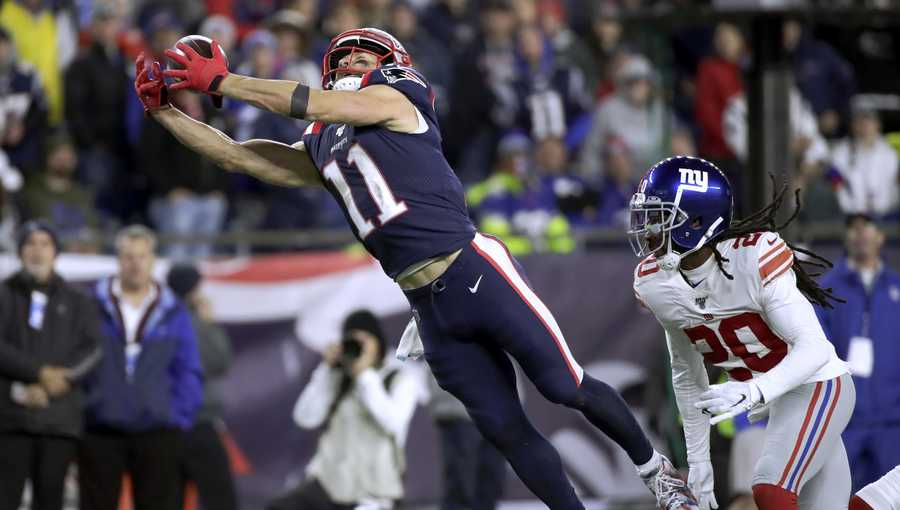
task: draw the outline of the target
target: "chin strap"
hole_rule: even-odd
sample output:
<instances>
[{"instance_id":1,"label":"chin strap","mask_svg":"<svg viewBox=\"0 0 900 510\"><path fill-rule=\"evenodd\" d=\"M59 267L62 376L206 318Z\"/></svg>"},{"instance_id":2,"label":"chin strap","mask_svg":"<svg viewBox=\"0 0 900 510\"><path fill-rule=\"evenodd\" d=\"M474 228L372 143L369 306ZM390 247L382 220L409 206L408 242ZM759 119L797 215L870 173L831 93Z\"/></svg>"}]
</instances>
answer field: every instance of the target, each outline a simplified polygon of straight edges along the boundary
<instances>
[{"instance_id":1,"label":"chin strap","mask_svg":"<svg viewBox=\"0 0 900 510\"><path fill-rule=\"evenodd\" d=\"M673 271L679 268L680 260L684 257L702 248L712 236L713 231L725 220L720 216L708 229L696 246L696 247L681 254L677 253L672 250L672 233L670 230L668 233L666 252L663 256L657 258L657 263L660 268L665 271Z\"/></svg>"}]
</instances>

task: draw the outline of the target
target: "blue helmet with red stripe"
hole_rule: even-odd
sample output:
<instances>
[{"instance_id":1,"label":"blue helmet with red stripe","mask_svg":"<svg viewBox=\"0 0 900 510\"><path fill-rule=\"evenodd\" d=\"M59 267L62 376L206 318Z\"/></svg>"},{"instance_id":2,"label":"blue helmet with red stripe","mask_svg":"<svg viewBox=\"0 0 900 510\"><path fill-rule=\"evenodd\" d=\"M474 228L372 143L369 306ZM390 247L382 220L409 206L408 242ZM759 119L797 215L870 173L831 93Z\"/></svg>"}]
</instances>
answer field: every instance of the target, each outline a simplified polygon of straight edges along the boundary
<instances>
[{"instance_id":1,"label":"blue helmet with red stripe","mask_svg":"<svg viewBox=\"0 0 900 510\"><path fill-rule=\"evenodd\" d=\"M686 156L674 156L661 161L649 169L640 181L638 189L630 201L631 222L628 234L635 254L642 258L655 253L663 269L674 269L682 257L695 251L712 241L729 227L733 213L733 196L731 186L726 177L719 168L704 159Z\"/></svg>"}]
</instances>

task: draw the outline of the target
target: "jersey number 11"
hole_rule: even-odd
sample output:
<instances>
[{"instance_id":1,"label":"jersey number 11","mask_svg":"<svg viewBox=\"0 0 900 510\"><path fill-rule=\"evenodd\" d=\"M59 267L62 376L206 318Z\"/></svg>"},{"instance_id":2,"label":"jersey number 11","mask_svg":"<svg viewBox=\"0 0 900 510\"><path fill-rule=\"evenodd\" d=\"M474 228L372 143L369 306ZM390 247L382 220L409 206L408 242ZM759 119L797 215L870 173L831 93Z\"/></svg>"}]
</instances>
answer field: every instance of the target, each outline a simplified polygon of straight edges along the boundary
<instances>
[{"instance_id":1,"label":"jersey number 11","mask_svg":"<svg viewBox=\"0 0 900 510\"><path fill-rule=\"evenodd\" d=\"M364 180L379 212L377 217L380 227L408 210L405 202L396 200L381 171L365 150L355 143L348 151L347 162L356 167ZM332 183L340 194L360 238L364 239L374 230L375 226L371 220L363 217L352 195L351 189L347 182L336 161L333 160L324 167L323 172L324 177Z\"/></svg>"}]
</instances>

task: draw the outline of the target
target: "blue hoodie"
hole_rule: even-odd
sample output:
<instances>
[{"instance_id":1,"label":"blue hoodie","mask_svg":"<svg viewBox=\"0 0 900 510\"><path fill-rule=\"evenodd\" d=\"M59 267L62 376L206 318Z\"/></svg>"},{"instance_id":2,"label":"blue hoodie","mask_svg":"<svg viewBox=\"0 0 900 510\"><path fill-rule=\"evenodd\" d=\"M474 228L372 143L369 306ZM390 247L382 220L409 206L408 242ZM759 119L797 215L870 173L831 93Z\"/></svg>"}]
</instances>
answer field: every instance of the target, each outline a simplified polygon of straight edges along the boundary
<instances>
[{"instance_id":1,"label":"blue hoodie","mask_svg":"<svg viewBox=\"0 0 900 510\"><path fill-rule=\"evenodd\" d=\"M900 314L900 274L885 267L876 275L871 292L867 293L857 272L849 267L844 259L819 281L823 288L832 288L835 296L845 299L847 303L836 303L832 309L815 308L828 339L834 344L839 358L846 359L851 338L863 335L863 324L867 306L870 311L870 324L867 337L872 340L874 355L873 369L870 377L853 377L857 395L857 400L850 426L862 426L884 424L900 424L900 370L896 369L900 361L900 332L897 325L897 318Z\"/></svg>"},{"instance_id":2,"label":"blue hoodie","mask_svg":"<svg viewBox=\"0 0 900 510\"><path fill-rule=\"evenodd\" d=\"M94 295L101 307L101 332L103 340L104 357L87 382L87 427L106 427L128 432L138 432L160 428L189 428L202 401L202 373L195 334L189 312L168 287L161 287L157 298L138 333L142 349L132 377L126 376L125 361L125 331L112 292L112 278L100 280L95 286Z\"/></svg>"}]
</instances>

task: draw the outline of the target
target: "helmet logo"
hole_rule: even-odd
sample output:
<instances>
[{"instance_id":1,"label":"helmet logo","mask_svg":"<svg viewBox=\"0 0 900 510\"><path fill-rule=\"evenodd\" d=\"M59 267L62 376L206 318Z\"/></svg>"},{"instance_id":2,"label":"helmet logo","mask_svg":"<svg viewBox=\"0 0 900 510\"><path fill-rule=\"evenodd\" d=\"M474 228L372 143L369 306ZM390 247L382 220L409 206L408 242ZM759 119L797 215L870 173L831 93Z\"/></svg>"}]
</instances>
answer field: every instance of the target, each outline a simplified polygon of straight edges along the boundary
<instances>
[{"instance_id":1,"label":"helmet logo","mask_svg":"<svg viewBox=\"0 0 900 510\"><path fill-rule=\"evenodd\" d=\"M707 171L684 168L679 168L680 176L680 180L683 189L692 191L705 192L708 190L708 173Z\"/></svg>"}]
</instances>

